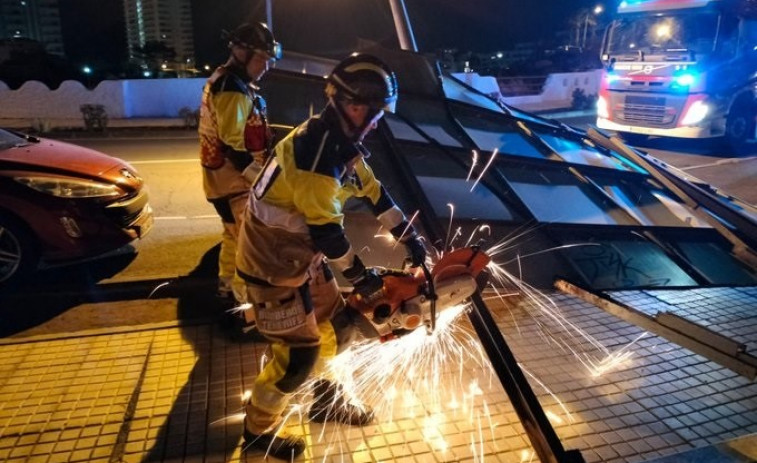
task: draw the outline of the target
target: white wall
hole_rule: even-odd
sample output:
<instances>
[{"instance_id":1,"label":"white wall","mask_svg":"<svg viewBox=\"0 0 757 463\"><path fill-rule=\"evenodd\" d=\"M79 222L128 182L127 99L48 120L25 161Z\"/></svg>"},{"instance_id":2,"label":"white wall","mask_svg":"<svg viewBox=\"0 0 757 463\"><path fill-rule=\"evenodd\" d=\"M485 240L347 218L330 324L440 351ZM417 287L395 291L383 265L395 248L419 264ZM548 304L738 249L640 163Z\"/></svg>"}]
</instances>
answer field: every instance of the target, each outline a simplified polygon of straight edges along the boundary
<instances>
[{"instance_id":1,"label":"white wall","mask_svg":"<svg viewBox=\"0 0 757 463\"><path fill-rule=\"evenodd\" d=\"M454 77L485 94L501 99L506 103L521 110L535 112L556 109L571 108L573 90L577 88L581 89L588 95L597 94L601 77L601 70L594 70L585 72L569 73L558 73L549 75L546 80L541 94L507 97L502 97L496 79L491 76L481 76L476 73L454 73Z\"/></svg>"},{"instance_id":2,"label":"white wall","mask_svg":"<svg viewBox=\"0 0 757 463\"><path fill-rule=\"evenodd\" d=\"M81 104L102 104L111 120L153 119L179 118L179 109L186 107L195 109L199 106L204 78L172 79L154 79L103 81L93 90L86 89L81 83L74 81L63 82L59 88L52 90L38 81L28 81L16 90L9 89L6 84L0 81L0 126L28 126L29 121L46 121L54 126L78 127L82 125ZM574 89L581 88L588 94L594 94L598 91L600 74L600 70L588 72L552 74L546 80L542 94L504 98L505 102L517 108L528 111L540 111L570 107ZM499 88L494 77L483 77L476 74L460 74L456 77L487 94L499 94Z\"/></svg>"},{"instance_id":3,"label":"white wall","mask_svg":"<svg viewBox=\"0 0 757 463\"><path fill-rule=\"evenodd\" d=\"M93 90L86 89L81 83L74 81L65 81L56 90L51 90L45 85L37 81L25 82L18 90L10 90L4 83L0 81L0 119L81 119L80 104L104 104L109 117L113 119L130 118L176 118L180 109L186 106L195 109L199 106L204 77L190 79L158 79L103 81Z\"/></svg>"},{"instance_id":4,"label":"white wall","mask_svg":"<svg viewBox=\"0 0 757 463\"><path fill-rule=\"evenodd\" d=\"M571 73L555 73L548 76L540 95L517 96L504 98L505 102L517 108L528 111L540 111L554 109L571 108L572 96L575 89L581 89L588 95L598 93L602 70L595 70L585 72Z\"/></svg>"}]
</instances>

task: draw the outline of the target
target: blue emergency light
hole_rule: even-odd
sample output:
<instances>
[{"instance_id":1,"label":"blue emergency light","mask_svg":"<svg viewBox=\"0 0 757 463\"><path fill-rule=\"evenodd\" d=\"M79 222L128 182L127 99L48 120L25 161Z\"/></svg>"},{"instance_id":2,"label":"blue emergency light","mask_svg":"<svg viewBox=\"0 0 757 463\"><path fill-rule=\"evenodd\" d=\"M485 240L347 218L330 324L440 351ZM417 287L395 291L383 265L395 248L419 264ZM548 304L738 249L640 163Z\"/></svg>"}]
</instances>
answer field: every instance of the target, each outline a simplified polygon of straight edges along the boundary
<instances>
[{"instance_id":1,"label":"blue emergency light","mask_svg":"<svg viewBox=\"0 0 757 463\"><path fill-rule=\"evenodd\" d=\"M613 72L608 72L605 77L605 80L607 84L611 84L616 81L620 79L619 75Z\"/></svg>"},{"instance_id":2,"label":"blue emergency light","mask_svg":"<svg viewBox=\"0 0 757 463\"><path fill-rule=\"evenodd\" d=\"M686 88L690 87L696 83L698 77L697 73L690 71L683 71L685 72L678 73L674 75L674 79L673 81L674 87Z\"/></svg>"}]
</instances>

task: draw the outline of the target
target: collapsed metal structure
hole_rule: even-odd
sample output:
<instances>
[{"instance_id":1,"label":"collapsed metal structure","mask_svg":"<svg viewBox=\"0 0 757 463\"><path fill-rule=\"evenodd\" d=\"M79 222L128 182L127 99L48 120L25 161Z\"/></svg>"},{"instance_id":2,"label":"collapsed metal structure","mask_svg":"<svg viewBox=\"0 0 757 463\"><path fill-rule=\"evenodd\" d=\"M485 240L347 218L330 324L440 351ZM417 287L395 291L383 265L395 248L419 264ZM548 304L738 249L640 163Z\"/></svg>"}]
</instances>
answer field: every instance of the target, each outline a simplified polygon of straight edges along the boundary
<instances>
[{"instance_id":1,"label":"collapsed metal structure","mask_svg":"<svg viewBox=\"0 0 757 463\"><path fill-rule=\"evenodd\" d=\"M752 206L722 194L597 130L582 131L501 105L459 81L443 75L435 65L415 52L371 49L395 69L401 86L397 114L388 114L367 143L372 154L370 164L405 211L419 211L420 226L431 245L441 252L456 245L449 231L454 228L466 237L484 224L491 230L490 243L509 243L497 258L511 273L530 286L544 289L557 287L684 346L751 378L755 376L757 361L738 344L721 338L703 326L662 317L658 320L629 312L607 292L632 288L686 288L757 285L757 211ZM476 295L469 318L538 455L542 462L583 462L580 451L564 449L483 299ZM269 97L269 117L274 124L284 128L294 127L323 105L323 76L330 62L290 55L269 76L263 90ZM351 208L357 217L347 230L354 245L370 246L374 251L363 259L372 265L385 265L400 252L373 239L376 224L360 227L360 204Z\"/></svg>"}]
</instances>

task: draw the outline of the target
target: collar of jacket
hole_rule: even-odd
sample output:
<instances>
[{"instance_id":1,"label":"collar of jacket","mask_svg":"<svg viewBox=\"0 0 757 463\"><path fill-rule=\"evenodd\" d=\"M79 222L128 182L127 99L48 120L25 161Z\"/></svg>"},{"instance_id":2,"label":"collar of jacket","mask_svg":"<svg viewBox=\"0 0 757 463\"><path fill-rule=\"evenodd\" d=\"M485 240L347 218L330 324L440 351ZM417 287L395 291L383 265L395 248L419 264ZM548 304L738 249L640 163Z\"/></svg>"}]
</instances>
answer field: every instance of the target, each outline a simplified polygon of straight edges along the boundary
<instances>
[{"instance_id":1,"label":"collar of jacket","mask_svg":"<svg viewBox=\"0 0 757 463\"><path fill-rule=\"evenodd\" d=\"M338 158L342 163L347 163L353 160L356 156L361 154L365 156L367 150L360 144L351 139L344 133L338 112L331 104L327 104L319 117L326 126L335 143Z\"/></svg>"},{"instance_id":2,"label":"collar of jacket","mask_svg":"<svg viewBox=\"0 0 757 463\"><path fill-rule=\"evenodd\" d=\"M245 68L240 65L234 60L229 60L231 61L221 66L227 73L232 74L238 78L243 82L250 85L257 91L258 87L253 83L251 78L248 75Z\"/></svg>"}]
</instances>

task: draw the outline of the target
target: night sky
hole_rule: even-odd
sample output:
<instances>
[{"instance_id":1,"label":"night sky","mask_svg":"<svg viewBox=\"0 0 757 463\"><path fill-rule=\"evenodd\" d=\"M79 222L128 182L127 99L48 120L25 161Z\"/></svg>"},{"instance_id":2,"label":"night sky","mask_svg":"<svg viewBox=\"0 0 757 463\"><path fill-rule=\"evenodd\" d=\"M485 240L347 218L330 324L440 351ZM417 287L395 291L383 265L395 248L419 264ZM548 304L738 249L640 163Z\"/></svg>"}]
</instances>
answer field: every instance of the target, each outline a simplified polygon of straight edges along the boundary
<instances>
[{"instance_id":1,"label":"night sky","mask_svg":"<svg viewBox=\"0 0 757 463\"><path fill-rule=\"evenodd\" d=\"M419 50L430 52L442 48L488 52L519 42L550 38L554 31L567 28L568 18L581 8L593 7L597 0L405 0ZM333 57L344 56L355 48L359 39L379 42L387 46L397 46L389 0L271 0L273 4L274 30L284 49ZM74 61L105 61L118 62L123 59L125 40L122 0L59 0L67 55ZM245 20L265 21L265 0L192 0L197 63L217 63L226 58L226 50L220 38L220 30L232 28Z\"/></svg>"}]
</instances>

